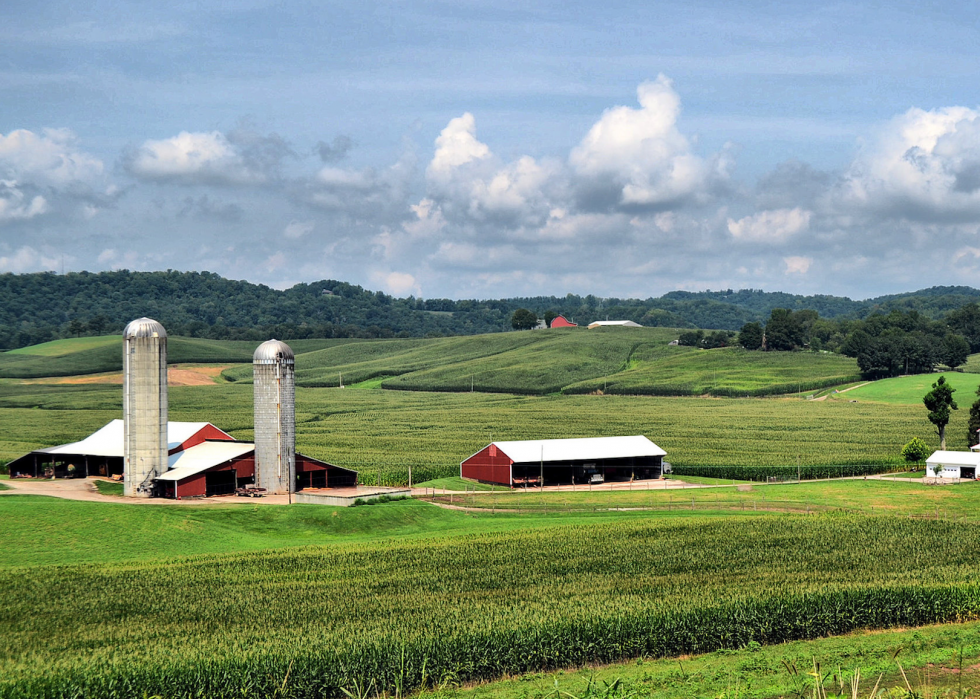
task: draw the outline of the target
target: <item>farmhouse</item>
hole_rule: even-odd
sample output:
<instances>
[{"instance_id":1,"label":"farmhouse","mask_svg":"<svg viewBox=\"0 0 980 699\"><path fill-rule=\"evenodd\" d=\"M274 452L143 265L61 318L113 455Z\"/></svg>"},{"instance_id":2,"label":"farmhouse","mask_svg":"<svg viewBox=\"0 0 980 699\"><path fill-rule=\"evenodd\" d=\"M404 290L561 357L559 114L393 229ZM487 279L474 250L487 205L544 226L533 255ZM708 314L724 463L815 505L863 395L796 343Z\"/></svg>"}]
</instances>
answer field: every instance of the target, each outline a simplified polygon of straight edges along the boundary
<instances>
[{"instance_id":1,"label":"farmhouse","mask_svg":"<svg viewBox=\"0 0 980 699\"><path fill-rule=\"evenodd\" d=\"M514 487L542 484L547 485L584 484L661 478L663 472L665 451L644 436L610 437L517 441L493 442L462 462L460 466L462 478Z\"/></svg>"},{"instance_id":2,"label":"farmhouse","mask_svg":"<svg viewBox=\"0 0 980 699\"><path fill-rule=\"evenodd\" d=\"M255 443L237 441L230 435L209 423L187 422L167 422L168 469L153 479L152 492L153 496L170 498L203 497L234 494L237 489L255 484ZM11 476L54 477L122 476L124 472L124 421L116 419L81 441L34 451L11 462L9 466ZM296 491L306 488L354 487L358 473L301 454L295 454Z\"/></svg>"},{"instance_id":3,"label":"farmhouse","mask_svg":"<svg viewBox=\"0 0 980 699\"><path fill-rule=\"evenodd\" d=\"M642 326L632 321L626 320L617 320L615 321L597 321L589 324L587 328L591 329L605 327L627 327L638 328Z\"/></svg>"},{"instance_id":4,"label":"farmhouse","mask_svg":"<svg viewBox=\"0 0 980 699\"><path fill-rule=\"evenodd\" d=\"M976 452L942 451L936 451L926 460L926 476L930 478L955 479L976 479L980 468L980 453Z\"/></svg>"}]
</instances>

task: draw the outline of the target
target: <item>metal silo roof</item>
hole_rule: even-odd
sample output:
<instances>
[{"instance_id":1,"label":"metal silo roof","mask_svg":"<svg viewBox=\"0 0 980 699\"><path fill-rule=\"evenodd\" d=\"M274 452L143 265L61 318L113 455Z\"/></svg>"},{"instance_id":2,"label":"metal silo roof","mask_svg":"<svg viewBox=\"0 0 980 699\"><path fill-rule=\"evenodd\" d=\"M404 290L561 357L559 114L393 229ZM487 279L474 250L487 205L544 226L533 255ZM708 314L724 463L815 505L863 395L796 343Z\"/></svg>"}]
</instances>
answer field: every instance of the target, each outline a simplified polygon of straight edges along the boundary
<instances>
[{"instance_id":1,"label":"metal silo roof","mask_svg":"<svg viewBox=\"0 0 980 699\"><path fill-rule=\"evenodd\" d=\"M142 338L153 337L166 338L167 334L162 324L155 320L145 317L131 321L126 327L123 334L125 338Z\"/></svg>"},{"instance_id":2,"label":"metal silo roof","mask_svg":"<svg viewBox=\"0 0 980 699\"><path fill-rule=\"evenodd\" d=\"M261 344L255 351L253 358L253 363L274 363L281 360L285 360L288 362L294 362L294 354L290 347L285 343L276 339L272 339Z\"/></svg>"}]
</instances>

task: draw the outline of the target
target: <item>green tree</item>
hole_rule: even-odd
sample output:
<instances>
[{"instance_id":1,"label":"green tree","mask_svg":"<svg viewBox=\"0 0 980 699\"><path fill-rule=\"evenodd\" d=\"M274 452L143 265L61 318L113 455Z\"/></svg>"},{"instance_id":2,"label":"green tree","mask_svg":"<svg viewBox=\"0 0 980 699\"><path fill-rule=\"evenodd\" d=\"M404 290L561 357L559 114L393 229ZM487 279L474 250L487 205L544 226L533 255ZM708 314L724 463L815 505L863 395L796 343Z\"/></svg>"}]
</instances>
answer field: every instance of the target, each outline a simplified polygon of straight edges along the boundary
<instances>
[{"instance_id":1,"label":"green tree","mask_svg":"<svg viewBox=\"0 0 980 699\"><path fill-rule=\"evenodd\" d=\"M533 329L538 324L538 319L535 313L527 309L519 308L513 314L511 320L512 327L517 330L526 330Z\"/></svg>"},{"instance_id":2,"label":"green tree","mask_svg":"<svg viewBox=\"0 0 980 699\"><path fill-rule=\"evenodd\" d=\"M968 435L968 445L973 446L980 443L980 435L977 434L980 429L980 400L976 400L972 405L969 412ZM975 393L980 397L980 387Z\"/></svg>"},{"instance_id":3,"label":"green tree","mask_svg":"<svg viewBox=\"0 0 980 699\"><path fill-rule=\"evenodd\" d=\"M76 319L72 319L69 323L69 333L75 336L75 337L79 337L81 333L85 331L86 327L84 323Z\"/></svg>"},{"instance_id":4,"label":"green tree","mask_svg":"<svg viewBox=\"0 0 980 699\"><path fill-rule=\"evenodd\" d=\"M704 332L701 330L681 332L678 341L679 345L683 346L702 347L704 339Z\"/></svg>"},{"instance_id":5,"label":"green tree","mask_svg":"<svg viewBox=\"0 0 980 699\"><path fill-rule=\"evenodd\" d=\"M940 376L936 383L932 384L932 390L923 397L923 402L928 411L928 419L936 426L938 435L940 439L940 450L946 450L945 430L950 418L950 411L959 409L951 394L956 390L947 383L944 376Z\"/></svg>"},{"instance_id":6,"label":"green tree","mask_svg":"<svg viewBox=\"0 0 980 699\"><path fill-rule=\"evenodd\" d=\"M553 310L549 310L545 312L543 317L547 326L550 328L553 321L559 314Z\"/></svg>"},{"instance_id":7,"label":"green tree","mask_svg":"<svg viewBox=\"0 0 980 699\"><path fill-rule=\"evenodd\" d=\"M750 350L758 350L762 348L764 335L762 325L757 322L748 322L742 326L738 336L738 343L744 348Z\"/></svg>"},{"instance_id":8,"label":"green tree","mask_svg":"<svg viewBox=\"0 0 980 699\"><path fill-rule=\"evenodd\" d=\"M771 312L765 330L766 349L770 351L790 351L800 348L805 344L804 333L801 316L788 309L774 308Z\"/></svg>"},{"instance_id":9,"label":"green tree","mask_svg":"<svg viewBox=\"0 0 980 699\"><path fill-rule=\"evenodd\" d=\"M952 369L966 362L970 351L970 346L967 340L963 336L951 333L949 333L944 337L939 349L940 359L941 363Z\"/></svg>"},{"instance_id":10,"label":"green tree","mask_svg":"<svg viewBox=\"0 0 980 699\"><path fill-rule=\"evenodd\" d=\"M902 454L907 462L911 462L920 463L929 456L930 450L927 444L922 440L917 437L915 437L906 444L902 450Z\"/></svg>"}]
</instances>

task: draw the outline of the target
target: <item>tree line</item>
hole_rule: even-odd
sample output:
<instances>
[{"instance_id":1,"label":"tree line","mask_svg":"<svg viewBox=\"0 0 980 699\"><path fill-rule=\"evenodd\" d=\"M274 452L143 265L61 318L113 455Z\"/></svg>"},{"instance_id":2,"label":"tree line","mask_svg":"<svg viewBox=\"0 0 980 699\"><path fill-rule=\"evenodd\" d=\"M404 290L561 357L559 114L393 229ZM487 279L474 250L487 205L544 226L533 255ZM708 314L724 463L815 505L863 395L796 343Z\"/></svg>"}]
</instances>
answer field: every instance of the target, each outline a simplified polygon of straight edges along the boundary
<instances>
[{"instance_id":1,"label":"tree line","mask_svg":"<svg viewBox=\"0 0 980 699\"><path fill-rule=\"evenodd\" d=\"M971 302L946 314L941 320L931 320L916 310L893 310L887 313L875 313L863 319L825 319L813 310L773 309L765 323L749 322L742 326L737 339L738 344L748 350L777 351L820 350L835 352L855 358L864 377L874 379L931 372L939 366L954 368L966 362L970 353L980 351L980 304Z\"/></svg>"}]
</instances>

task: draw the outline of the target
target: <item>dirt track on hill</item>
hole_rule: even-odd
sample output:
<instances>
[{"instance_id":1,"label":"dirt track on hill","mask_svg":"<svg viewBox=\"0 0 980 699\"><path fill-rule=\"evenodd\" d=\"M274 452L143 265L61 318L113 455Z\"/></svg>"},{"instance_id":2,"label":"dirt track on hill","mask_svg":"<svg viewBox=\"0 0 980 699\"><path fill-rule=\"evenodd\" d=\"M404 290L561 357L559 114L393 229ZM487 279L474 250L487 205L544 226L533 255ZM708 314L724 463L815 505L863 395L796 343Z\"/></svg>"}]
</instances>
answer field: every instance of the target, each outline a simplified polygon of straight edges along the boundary
<instances>
[{"instance_id":1,"label":"dirt track on hill","mask_svg":"<svg viewBox=\"0 0 980 699\"><path fill-rule=\"evenodd\" d=\"M230 365L214 366L189 366L175 365L168 367L168 386L192 386L215 385L222 371L227 369ZM80 385L89 384L115 384L120 385L124 382L122 372L79 376L59 377L27 380L23 383L34 384Z\"/></svg>"}]
</instances>

